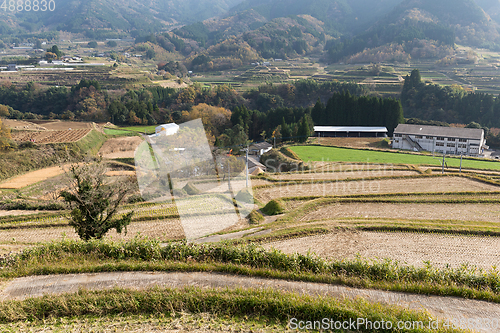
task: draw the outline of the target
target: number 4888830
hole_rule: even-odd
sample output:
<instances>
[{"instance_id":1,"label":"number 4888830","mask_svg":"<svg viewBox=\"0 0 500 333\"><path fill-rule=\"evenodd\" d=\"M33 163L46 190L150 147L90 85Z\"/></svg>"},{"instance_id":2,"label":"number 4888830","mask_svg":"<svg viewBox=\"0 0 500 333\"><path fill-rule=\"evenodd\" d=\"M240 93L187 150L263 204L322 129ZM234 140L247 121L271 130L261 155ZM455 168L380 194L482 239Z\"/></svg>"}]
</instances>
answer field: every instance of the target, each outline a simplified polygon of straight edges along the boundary
<instances>
[{"instance_id":1,"label":"number 4888830","mask_svg":"<svg viewBox=\"0 0 500 333\"><path fill-rule=\"evenodd\" d=\"M3 0L3 1L0 7L0 10L13 12L30 11L36 11L34 12L40 11L44 12L45 11L55 11L55 1L53 0Z\"/></svg>"}]
</instances>

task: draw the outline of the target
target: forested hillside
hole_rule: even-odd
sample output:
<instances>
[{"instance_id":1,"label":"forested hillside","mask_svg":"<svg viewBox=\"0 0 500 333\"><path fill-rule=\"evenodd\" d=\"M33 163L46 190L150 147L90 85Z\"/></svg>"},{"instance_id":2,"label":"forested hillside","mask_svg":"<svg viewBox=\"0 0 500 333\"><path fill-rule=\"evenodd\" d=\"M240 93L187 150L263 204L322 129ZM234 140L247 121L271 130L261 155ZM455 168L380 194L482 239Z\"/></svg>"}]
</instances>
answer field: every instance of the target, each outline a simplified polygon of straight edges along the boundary
<instances>
[{"instance_id":1,"label":"forested hillside","mask_svg":"<svg viewBox=\"0 0 500 333\"><path fill-rule=\"evenodd\" d=\"M467 92L460 86L456 85L450 86L442 86L430 84L426 84L421 81L419 70L413 70L410 76L406 76L401 96L401 101L404 108L405 117L413 117L428 120L467 124L471 122L477 122L484 126L493 127L500 127L500 98L494 96L490 94Z\"/></svg>"}]
</instances>

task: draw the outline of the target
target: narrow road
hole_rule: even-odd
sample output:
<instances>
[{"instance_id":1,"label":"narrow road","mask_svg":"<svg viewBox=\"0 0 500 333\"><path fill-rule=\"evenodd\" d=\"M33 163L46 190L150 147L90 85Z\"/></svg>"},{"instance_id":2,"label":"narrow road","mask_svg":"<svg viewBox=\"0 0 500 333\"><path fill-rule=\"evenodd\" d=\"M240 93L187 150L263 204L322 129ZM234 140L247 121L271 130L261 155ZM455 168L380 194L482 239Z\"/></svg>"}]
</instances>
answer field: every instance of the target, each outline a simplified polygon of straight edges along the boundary
<instances>
[{"instance_id":1,"label":"narrow road","mask_svg":"<svg viewBox=\"0 0 500 333\"><path fill-rule=\"evenodd\" d=\"M0 301L15 299L19 300L51 294L75 292L80 288L85 288L91 290L105 289L115 287L141 289L157 286L177 288L188 286L218 288L272 288L280 290L312 295L326 295L334 297L356 299L354 298L362 297L369 301L400 306L414 310L426 310L432 315L442 320L479 319L483 318L494 319L500 318L500 304L452 297L446 297L419 295L403 293L361 289L327 284L289 281L211 273L197 272L111 272L109 273L75 274L25 277L16 279L8 283L0 293ZM498 332L498 329L491 330L483 329L478 332Z\"/></svg>"}]
</instances>

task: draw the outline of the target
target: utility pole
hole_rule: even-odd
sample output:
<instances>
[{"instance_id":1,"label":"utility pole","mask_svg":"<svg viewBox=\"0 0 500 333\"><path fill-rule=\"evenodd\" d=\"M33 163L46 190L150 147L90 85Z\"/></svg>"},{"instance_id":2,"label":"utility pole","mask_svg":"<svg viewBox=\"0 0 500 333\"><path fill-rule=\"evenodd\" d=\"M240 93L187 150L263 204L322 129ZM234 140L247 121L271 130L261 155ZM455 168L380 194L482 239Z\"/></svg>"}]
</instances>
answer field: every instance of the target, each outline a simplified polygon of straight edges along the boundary
<instances>
[{"instance_id":1,"label":"utility pole","mask_svg":"<svg viewBox=\"0 0 500 333\"><path fill-rule=\"evenodd\" d=\"M248 188L249 172L248 167L249 163L248 165L249 151L249 146L247 143L246 156L246 187Z\"/></svg>"},{"instance_id":2,"label":"utility pole","mask_svg":"<svg viewBox=\"0 0 500 333\"><path fill-rule=\"evenodd\" d=\"M445 159L445 151L443 151L443 155L442 168L442 174L444 174Z\"/></svg>"},{"instance_id":3,"label":"utility pole","mask_svg":"<svg viewBox=\"0 0 500 333\"><path fill-rule=\"evenodd\" d=\"M231 191L230 176L230 162L228 158L228 187L229 191Z\"/></svg>"},{"instance_id":4,"label":"utility pole","mask_svg":"<svg viewBox=\"0 0 500 333\"><path fill-rule=\"evenodd\" d=\"M461 153L460 164L460 169L459 173L461 173L462 167L462 162L463 152Z\"/></svg>"}]
</instances>

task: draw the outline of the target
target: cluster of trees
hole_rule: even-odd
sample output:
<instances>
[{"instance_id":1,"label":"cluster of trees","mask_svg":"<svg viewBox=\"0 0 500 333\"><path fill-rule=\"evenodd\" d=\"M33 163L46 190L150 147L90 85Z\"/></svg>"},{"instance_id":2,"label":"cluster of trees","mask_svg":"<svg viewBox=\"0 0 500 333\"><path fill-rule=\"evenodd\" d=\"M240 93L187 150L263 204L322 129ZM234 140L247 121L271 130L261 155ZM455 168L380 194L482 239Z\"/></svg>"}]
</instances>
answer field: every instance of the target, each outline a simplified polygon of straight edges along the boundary
<instances>
[{"instance_id":1,"label":"cluster of trees","mask_svg":"<svg viewBox=\"0 0 500 333\"><path fill-rule=\"evenodd\" d=\"M102 90L99 83L94 80L81 80L79 84L74 86L70 89L63 87L51 87L47 89L42 89L39 85L32 82L27 83L24 87L20 87L7 83L0 87L0 104L8 105L14 109L10 113L10 118L21 119L33 119L40 115L50 118L76 119L87 120L103 121L107 120L106 108L109 97L106 91Z\"/></svg>"},{"instance_id":2,"label":"cluster of trees","mask_svg":"<svg viewBox=\"0 0 500 333\"><path fill-rule=\"evenodd\" d=\"M406 117L412 117L427 120L432 120L441 121L449 123L458 123L467 124L472 122L476 122L488 127L500 127L500 98L496 98L491 94L468 92L464 90L462 86L454 85L444 87L432 84L426 84L422 82L419 70L415 69L405 79L401 95L401 100Z\"/></svg>"},{"instance_id":3,"label":"cluster of trees","mask_svg":"<svg viewBox=\"0 0 500 333\"><path fill-rule=\"evenodd\" d=\"M404 122L403 109L399 100L391 98L382 98L367 96L354 96L345 90L344 92L334 94L325 105L318 100L311 112L311 117L316 125L362 126L383 126L387 128L391 136L393 131L397 125Z\"/></svg>"},{"instance_id":4,"label":"cluster of trees","mask_svg":"<svg viewBox=\"0 0 500 333\"><path fill-rule=\"evenodd\" d=\"M0 105L0 150L2 150L6 149L10 147L10 140L11 138L10 129L4 125L1 119L3 117L8 117L10 114L9 109L10 111L10 108L4 105Z\"/></svg>"}]
</instances>

